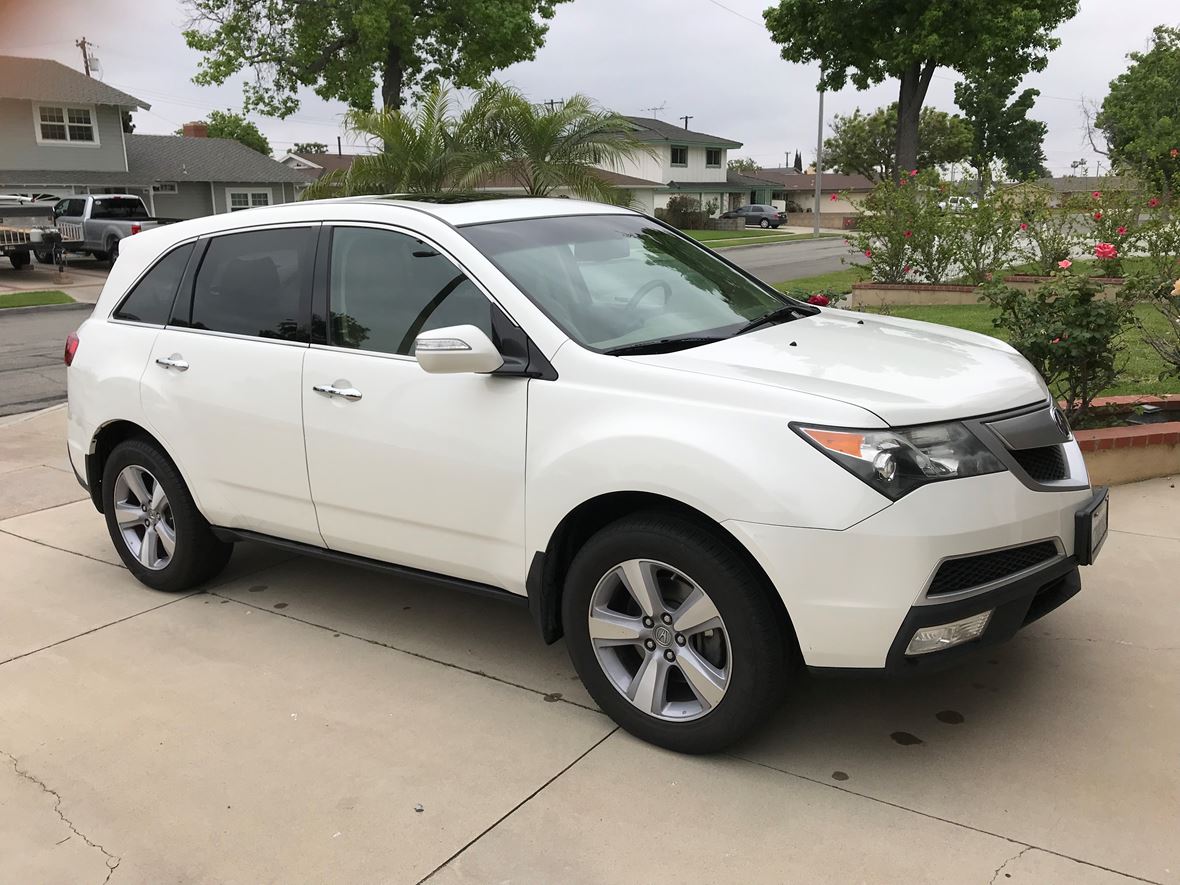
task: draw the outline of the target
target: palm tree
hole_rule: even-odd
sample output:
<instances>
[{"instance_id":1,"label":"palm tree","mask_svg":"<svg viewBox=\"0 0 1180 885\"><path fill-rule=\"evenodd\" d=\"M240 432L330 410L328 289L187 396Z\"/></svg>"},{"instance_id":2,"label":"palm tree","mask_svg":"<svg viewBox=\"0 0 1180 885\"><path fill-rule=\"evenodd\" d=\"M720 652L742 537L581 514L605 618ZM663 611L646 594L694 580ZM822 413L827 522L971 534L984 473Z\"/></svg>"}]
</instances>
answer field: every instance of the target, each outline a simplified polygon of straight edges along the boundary
<instances>
[{"instance_id":1,"label":"palm tree","mask_svg":"<svg viewBox=\"0 0 1180 885\"><path fill-rule=\"evenodd\" d=\"M494 169L494 163L474 148L475 107L456 118L452 93L444 84L430 88L412 111L389 109L374 111L350 110L345 118L349 130L365 137L367 143L376 152L356 157L349 170L339 170L322 177L304 191L304 198L382 193L421 193L444 192L468 187Z\"/></svg>"},{"instance_id":2,"label":"palm tree","mask_svg":"<svg viewBox=\"0 0 1180 885\"><path fill-rule=\"evenodd\" d=\"M587 96L575 95L560 104L535 105L514 88L494 83L483 89L472 110L481 139L478 152L497 159L493 162L530 196L545 196L562 187L577 196L604 202L618 202L620 193L599 175L602 168L620 171L628 160L654 153L653 149L635 138L634 128L624 117L596 106Z\"/></svg>"}]
</instances>

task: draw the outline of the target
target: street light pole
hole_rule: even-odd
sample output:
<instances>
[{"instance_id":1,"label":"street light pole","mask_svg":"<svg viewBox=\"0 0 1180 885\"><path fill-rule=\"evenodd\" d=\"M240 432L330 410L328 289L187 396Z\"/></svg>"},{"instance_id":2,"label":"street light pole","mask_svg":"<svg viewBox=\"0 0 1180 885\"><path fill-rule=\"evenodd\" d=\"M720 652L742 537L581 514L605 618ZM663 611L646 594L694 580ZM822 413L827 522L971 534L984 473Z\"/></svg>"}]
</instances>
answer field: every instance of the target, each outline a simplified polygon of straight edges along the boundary
<instances>
[{"instance_id":1,"label":"street light pole","mask_svg":"<svg viewBox=\"0 0 1180 885\"><path fill-rule=\"evenodd\" d=\"M818 238L820 231L820 221L819 217L820 209L823 156L824 90L822 82L819 91L819 104L817 134L817 144L813 219L813 238Z\"/></svg>"}]
</instances>

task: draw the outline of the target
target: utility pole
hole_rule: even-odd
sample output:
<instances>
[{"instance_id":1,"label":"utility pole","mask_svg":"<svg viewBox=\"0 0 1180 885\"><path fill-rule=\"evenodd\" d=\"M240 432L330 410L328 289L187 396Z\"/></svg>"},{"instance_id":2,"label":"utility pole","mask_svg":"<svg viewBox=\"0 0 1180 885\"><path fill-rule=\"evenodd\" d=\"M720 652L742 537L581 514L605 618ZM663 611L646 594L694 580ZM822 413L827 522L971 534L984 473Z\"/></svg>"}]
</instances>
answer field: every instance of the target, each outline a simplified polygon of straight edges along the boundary
<instances>
[{"instance_id":1,"label":"utility pole","mask_svg":"<svg viewBox=\"0 0 1180 885\"><path fill-rule=\"evenodd\" d=\"M558 102L559 101L551 99L543 102L547 107L550 113L553 113Z\"/></svg>"},{"instance_id":2,"label":"utility pole","mask_svg":"<svg viewBox=\"0 0 1180 885\"><path fill-rule=\"evenodd\" d=\"M684 120L684 129L688 131L688 121L694 118L693 116L689 115L685 115L678 118Z\"/></svg>"},{"instance_id":3,"label":"utility pole","mask_svg":"<svg viewBox=\"0 0 1180 885\"><path fill-rule=\"evenodd\" d=\"M824 90L821 79L819 94L819 101L815 182L813 218L813 238L818 238L820 230L820 207L823 158Z\"/></svg>"},{"instance_id":4,"label":"utility pole","mask_svg":"<svg viewBox=\"0 0 1180 885\"><path fill-rule=\"evenodd\" d=\"M84 66L84 72L87 77L91 77L91 68L89 48L92 46L84 36L75 42L76 47L81 48Z\"/></svg>"}]
</instances>

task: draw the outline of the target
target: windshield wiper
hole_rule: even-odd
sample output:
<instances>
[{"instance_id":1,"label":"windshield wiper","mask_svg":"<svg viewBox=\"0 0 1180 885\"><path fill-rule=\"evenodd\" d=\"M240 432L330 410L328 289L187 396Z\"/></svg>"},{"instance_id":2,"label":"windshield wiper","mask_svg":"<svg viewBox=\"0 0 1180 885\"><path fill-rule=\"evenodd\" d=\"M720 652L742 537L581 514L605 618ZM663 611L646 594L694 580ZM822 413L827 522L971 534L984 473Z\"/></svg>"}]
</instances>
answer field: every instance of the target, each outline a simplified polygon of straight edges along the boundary
<instances>
[{"instance_id":1,"label":"windshield wiper","mask_svg":"<svg viewBox=\"0 0 1180 885\"><path fill-rule=\"evenodd\" d=\"M799 305L788 304L774 309L750 321L736 332L735 335L743 334L765 326L781 322L785 322L811 315L811 312L804 309Z\"/></svg>"},{"instance_id":2,"label":"windshield wiper","mask_svg":"<svg viewBox=\"0 0 1180 885\"><path fill-rule=\"evenodd\" d=\"M719 336L696 336L686 337L665 338L624 345L608 349L602 352L608 355L632 355L665 353L709 343L714 343L726 339Z\"/></svg>"}]
</instances>

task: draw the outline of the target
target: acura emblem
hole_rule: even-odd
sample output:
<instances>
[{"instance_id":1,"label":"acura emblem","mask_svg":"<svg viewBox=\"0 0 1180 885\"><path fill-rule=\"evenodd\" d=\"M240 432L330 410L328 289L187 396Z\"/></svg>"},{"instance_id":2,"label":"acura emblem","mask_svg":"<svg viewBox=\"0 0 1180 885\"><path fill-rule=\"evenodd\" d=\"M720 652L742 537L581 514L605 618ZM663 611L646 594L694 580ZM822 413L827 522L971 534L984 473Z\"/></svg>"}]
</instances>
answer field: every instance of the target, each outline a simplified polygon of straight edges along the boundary
<instances>
[{"instance_id":1,"label":"acura emblem","mask_svg":"<svg viewBox=\"0 0 1180 885\"><path fill-rule=\"evenodd\" d=\"M1053 418L1058 428L1065 437L1068 438L1070 434L1070 429L1066 418L1062 411L1058 408L1055 408L1053 412Z\"/></svg>"}]
</instances>

